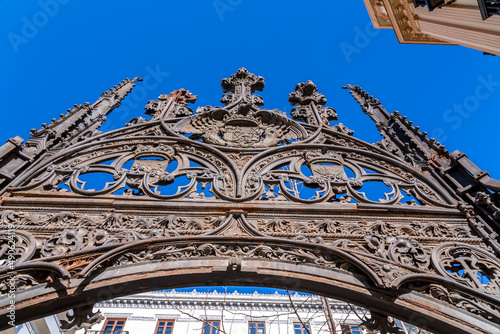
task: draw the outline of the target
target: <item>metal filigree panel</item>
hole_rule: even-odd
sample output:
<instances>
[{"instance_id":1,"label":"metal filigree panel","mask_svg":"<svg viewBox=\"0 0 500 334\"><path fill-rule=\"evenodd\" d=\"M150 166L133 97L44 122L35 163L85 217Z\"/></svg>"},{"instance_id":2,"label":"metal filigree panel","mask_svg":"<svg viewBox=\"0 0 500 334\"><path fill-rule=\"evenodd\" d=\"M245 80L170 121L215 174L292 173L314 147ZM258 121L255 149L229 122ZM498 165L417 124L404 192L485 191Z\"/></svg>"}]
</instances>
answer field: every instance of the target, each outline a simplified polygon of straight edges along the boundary
<instances>
[{"instance_id":1,"label":"metal filigree panel","mask_svg":"<svg viewBox=\"0 0 500 334\"><path fill-rule=\"evenodd\" d=\"M10 288L15 285L19 318L23 321L73 308L81 309L66 322L66 331L81 327L101 316L90 309L105 291L110 297L152 289L192 285L247 284L294 288L355 302L376 312L366 326L383 331L393 330L383 318L390 315L439 333L444 326L458 333L490 333L499 323L500 274L498 236L477 210L482 206L496 220L496 194L483 189L467 201L453 186L453 174L446 174L453 162L438 144L425 138L396 114L389 117L378 102L357 87L348 86L367 114L380 121L377 125L385 137L381 143L369 144L352 136L353 132L342 124L331 124L338 116L312 82L298 84L289 97L293 118L278 110L261 109L264 100L253 92L264 89L264 79L242 69L222 82L222 107L200 106L194 111L187 104L196 102L196 96L182 89L148 102L145 113L152 118L134 118L123 128L106 133L96 133L65 145L56 145L24 167L2 190L0 232L0 312L6 315ZM137 80L125 82L127 90ZM404 143L396 134L410 138ZM25 150L33 150L29 140ZM58 294L66 297L56 302Z\"/></svg>"}]
</instances>

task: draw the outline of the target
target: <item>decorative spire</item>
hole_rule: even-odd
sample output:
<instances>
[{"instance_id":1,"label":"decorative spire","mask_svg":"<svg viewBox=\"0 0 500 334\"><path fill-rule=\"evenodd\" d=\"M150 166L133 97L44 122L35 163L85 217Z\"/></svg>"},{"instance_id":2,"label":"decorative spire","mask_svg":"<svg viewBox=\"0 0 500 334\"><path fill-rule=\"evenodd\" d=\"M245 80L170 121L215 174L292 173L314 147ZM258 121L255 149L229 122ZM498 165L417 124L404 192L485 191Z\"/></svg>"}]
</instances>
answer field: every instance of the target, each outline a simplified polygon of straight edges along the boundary
<instances>
[{"instance_id":1,"label":"decorative spire","mask_svg":"<svg viewBox=\"0 0 500 334\"><path fill-rule=\"evenodd\" d=\"M113 102L117 104L113 109L119 106L121 102L131 91L135 86L135 82L144 80L140 78L136 77L132 79L126 79L121 82L117 85L102 94L101 97L103 99L109 98L107 99L113 100ZM94 103L95 108L98 104L99 100ZM108 113L112 111L112 108Z\"/></svg>"},{"instance_id":2,"label":"decorative spire","mask_svg":"<svg viewBox=\"0 0 500 334\"><path fill-rule=\"evenodd\" d=\"M188 103L193 103L197 100L197 96L192 94L187 90L183 88L174 91L167 95L161 95L157 98L160 100L152 100L147 103L145 107L146 111L146 114L152 116L154 119L159 117L168 105L171 100L173 103L165 113L163 116L164 119L182 117L190 116L193 115L193 110L188 107Z\"/></svg>"},{"instance_id":3,"label":"decorative spire","mask_svg":"<svg viewBox=\"0 0 500 334\"><path fill-rule=\"evenodd\" d=\"M263 104L262 97L252 94L257 90L262 90L264 86L264 78L250 73L245 68L241 68L228 78L222 79L221 84L223 90L226 94L222 98L221 102L227 106L223 107L218 106L214 107L210 106L198 107L195 115L180 121L171 128L173 132L184 134L191 133L190 139L201 140L206 143L223 146L245 148L256 148L269 147L287 143L307 137L307 131L299 124L288 118L285 113L277 109L273 110L259 109ZM160 110L149 102L147 107L153 111Z\"/></svg>"},{"instance_id":4,"label":"decorative spire","mask_svg":"<svg viewBox=\"0 0 500 334\"><path fill-rule=\"evenodd\" d=\"M327 101L324 95L319 93L315 84L311 81L307 81L306 83L300 83L296 85L294 92L290 93L288 100L291 105L296 107L292 109L291 114L293 119L315 125L323 125L321 124L329 125L329 121L334 121L338 119L336 111L330 107L324 107Z\"/></svg>"},{"instance_id":5,"label":"decorative spire","mask_svg":"<svg viewBox=\"0 0 500 334\"><path fill-rule=\"evenodd\" d=\"M493 179L485 172L476 167L463 153L456 151L450 154L442 145L433 138L428 138L426 132L421 132L418 126L415 126L397 111L390 114L386 111L379 101L357 86L348 85L342 88L349 89L351 94L361 106L364 113L368 115L375 122L380 133L384 136L383 140L376 144L417 167L424 168L435 167L440 175L444 176L443 180L456 194L460 198L474 207L498 227L500 226L499 212L500 202L498 194L500 190L500 181ZM482 232L476 227L477 232L490 242L492 247L500 253L500 247L496 241L490 241L497 237L496 233L491 232Z\"/></svg>"},{"instance_id":6,"label":"decorative spire","mask_svg":"<svg viewBox=\"0 0 500 334\"><path fill-rule=\"evenodd\" d=\"M174 91L167 95L161 95L159 96L159 100L166 100L173 99L175 103L183 104L192 103L196 102L197 98L197 96L196 95L192 95L190 91L183 89L185 88L182 88L178 90L174 90Z\"/></svg>"},{"instance_id":7,"label":"decorative spire","mask_svg":"<svg viewBox=\"0 0 500 334\"><path fill-rule=\"evenodd\" d=\"M341 88L345 89L349 89L351 94L362 108L364 113L368 115L376 122L385 121L389 121L390 117L389 113L382 107L379 100L370 95L359 86L353 86L349 84Z\"/></svg>"},{"instance_id":8,"label":"decorative spire","mask_svg":"<svg viewBox=\"0 0 500 334\"><path fill-rule=\"evenodd\" d=\"M323 106L326 104L327 100L323 94L318 93L318 90L316 86L313 82L309 80L305 83L300 83L295 86L295 91L289 94L288 102L289 101L291 105L308 105L309 103L313 103L316 105Z\"/></svg>"},{"instance_id":9,"label":"decorative spire","mask_svg":"<svg viewBox=\"0 0 500 334\"><path fill-rule=\"evenodd\" d=\"M89 137L93 135L106 119L106 115L119 106L121 102L135 86L135 82L143 80L137 77L133 79L125 79L117 85L102 94L100 98L93 104L87 102L82 105L75 104L73 109L68 109L67 114L61 114L59 119L53 118L50 124L43 123L41 130L31 129L32 136L25 145L25 152L33 158L48 148L65 147Z\"/></svg>"},{"instance_id":10,"label":"decorative spire","mask_svg":"<svg viewBox=\"0 0 500 334\"><path fill-rule=\"evenodd\" d=\"M225 93L221 99L221 103L225 104L227 109L234 109L240 112L251 108L255 111L264 104L263 98L258 95L251 95L257 90L262 91L265 85L264 77L254 75L244 68L242 67L234 74L227 78L221 80L221 86L224 93Z\"/></svg>"}]
</instances>

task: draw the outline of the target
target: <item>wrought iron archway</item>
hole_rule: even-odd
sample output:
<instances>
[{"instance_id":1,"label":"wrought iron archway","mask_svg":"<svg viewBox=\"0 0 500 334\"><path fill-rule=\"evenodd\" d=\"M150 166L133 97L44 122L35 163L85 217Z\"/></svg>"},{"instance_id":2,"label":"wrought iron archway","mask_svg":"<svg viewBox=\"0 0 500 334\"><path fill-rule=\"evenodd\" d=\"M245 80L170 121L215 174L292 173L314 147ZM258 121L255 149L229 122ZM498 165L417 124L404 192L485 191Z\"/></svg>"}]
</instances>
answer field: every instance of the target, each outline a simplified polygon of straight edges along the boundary
<instances>
[{"instance_id":1,"label":"wrought iron archway","mask_svg":"<svg viewBox=\"0 0 500 334\"><path fill-rule=\"evenodd\" d=\"M16 137L2 147L0 168L2 265L0 272L0 313L5 320L9 313L10 289L16 288L16 323L71 309L76 311L64 326L74 329L97 318L91 311L95 301L161 287L234 283L295 288L349 301L386 315L394 316L438 333L452 329L458 333L493 333L500 322L499 300L500 288L498 182L479 170L464 155L445 151L444 147L421 132L397 112L389 115L379 102L356 86L346 86L376 124L385 139L373 145L352 137L353 132L341 124L329 125L338 117L312 82L298 84L288 98L293 107L290 118L279 110L261 109L264 100L253 92L264 88L264 79L242 69L222 82L224 107L199 107L195 112L187 105L197 98L182 88L145 105L151 119L135 118L122 129L100 134L98 127L140 79L126 80L101 96L96 103L79 106L36 132L23 146ZM373 320L386 329L383 316Z\"/></svg>"}]
</instances>

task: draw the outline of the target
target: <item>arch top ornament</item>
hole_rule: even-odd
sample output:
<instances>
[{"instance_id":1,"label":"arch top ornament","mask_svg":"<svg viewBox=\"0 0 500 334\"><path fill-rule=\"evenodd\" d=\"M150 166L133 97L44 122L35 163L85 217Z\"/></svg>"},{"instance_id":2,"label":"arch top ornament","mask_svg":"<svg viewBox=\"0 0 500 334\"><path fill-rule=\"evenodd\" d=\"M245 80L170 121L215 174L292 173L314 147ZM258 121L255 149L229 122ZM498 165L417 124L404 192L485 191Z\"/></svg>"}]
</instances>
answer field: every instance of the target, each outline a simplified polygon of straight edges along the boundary
<instances>
[{"instance_id":1,"label":"arch top ornament","mask_svg":"<svg viewBox=\"0 0 500 334\"><path fill-rule=\"evenodd\" d=\"M280 110L260 109L264 105L262 98L253 92L264 89L264 79L240 68L236 73L222 81L223 107L198 107L195 113L188 105L198 98L183 88L148 102L145 113L153 119L135 118L125 128L93 136L57 151L36 163L11 184L11 193L26 192L61 192L84 196L131 196L135 198L165 200L218 200L241 203L256 201L284 201L297 204L344 203L408 206L410 211L415 206L435 207L455 209L458 201L420 168L378 146L366 143L351 136L352 132L341 124L330 126L331 121L338 120L334 108L325 107L326 99L311 81L298 84L288 98L293 107L290 118ZM94 187L86 180L101 174L103 181ZM378 188L373 195L370 188Z\"/></svg>"},{"instance_id":2,"label":"arch top ornament","mask_svg":"<svg viewBox=\"0 0 500 334\"><path fill-rule=\"evenodd\" d=\"M224 284L229 280L243 284L289 286L302 283L304 290L359 303L373 311L374 318L390 316L421 324L438 334L444 325L459 333L487 333L500 324L500 257L497 190L491 179L475 171L464 155L451 154L396 112L389 115L378 101L356 86L346 86L385 138L374 145L354 137L352 131L338 122L336 109L326 106L326 99L311 81L298 84L288 98L293 108L289 116L277 109L263 109L264 101L255 92L264 89L264 79L242 68L222 82L222 106L189 107L198 97L183 88L148 102L145 108L150 119L137 117L120 129L102 133L96 129L140 79L127 80L103 95L97 103L77 107L67 116L45 127L17 149L3 148L0 166L0 315L7 313L9 282L16 282L20 320L67 310L77 304L86 312L66 328L101 317L91 312L90 302L104 287L121 285L130 277L130 287L116 290L119 296L151 283L173 288L185 284ZM66 296L61 305L53 298L58 295ZM11 242L17 245L8 253Z\"/></svg>"},{"instance_id":3,"label":"arch top ornament","mask_svg":"<svg viewBox=\"0 0 500 334\"><path fill-rule=\"evenodd\" d=\"M266 148L306 138L308 135L306 130L299 124L294 122L286 116L286 114L276 109L272 110L260 109L265 103L259 95L253 94L256 90L262 91L264 87L264 78L250 73L245 68L241 68L229 78L222 80L221 84L224 94L221 101L226 107L214 107L208 106L198 108L195 116L179 122L173 127L173 131L182 134L190 134L194 138L200 138L203 142L222 146L242 148Z\"/></svg>"}]
</instances>

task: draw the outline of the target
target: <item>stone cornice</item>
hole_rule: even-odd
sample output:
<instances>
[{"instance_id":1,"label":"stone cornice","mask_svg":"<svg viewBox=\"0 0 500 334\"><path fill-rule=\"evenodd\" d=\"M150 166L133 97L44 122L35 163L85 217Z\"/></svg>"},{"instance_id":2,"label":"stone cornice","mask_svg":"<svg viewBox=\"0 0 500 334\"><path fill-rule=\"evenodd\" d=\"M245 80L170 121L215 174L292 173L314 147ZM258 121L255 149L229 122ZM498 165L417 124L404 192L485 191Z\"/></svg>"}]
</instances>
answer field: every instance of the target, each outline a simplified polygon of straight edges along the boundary
<instances>
[{"instance_id":1,"label":"stone cornice","mask_svg":"<svg viewBox=\"0 0 500 334\"><path fill-rule=\"evenodd\" d=\"M365 0L365 4L371 19L375 28L393 28L400 43L407 44L450 44L450 43L434 38L427 34L422 33L418 22L418 17L415 11L414 5L410 1L404 0Z\"/></svg>"},{"instance_id":2,"label":"stone cornice","mask_svg":"<svg viewBox=\"0 0 500 334\"><path fill-rule=\"evenodd\" d=\"M386 12L383 4L381 0L364 0L368 13L373 24L375 28L380 29L392 29L393 27L389 17Z\"/></svg>"},{"instance_id":3,"label":"stone cornice","mask_svg":"<svg viewBox=\"0 0 500 334\"><path fill-rule=\"evenodd\" d=\"M292 308L287 295L275 294L263 294L255 293L251 294L241 293L234 293L226 294L214 292L210 293L186 292L176 292L175 289L173 293L155 292L146 293L127 297L123 297L97 303L94 307L101 308L121 308L162 309L175 309L172 303L179 309L188 310L204 309L207 310L219 310L222 308L229 310L235 310L290 311ZM318 296L312 296L293 294L292 299L297 310L301 312L322 312L323 308L322 304ZM331 300L330 305L334 313L347 313L351 312L350 306L346 303ZM361 313L364 309L356 307Z\"/></svg>"}]
</instances>

